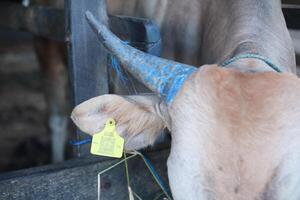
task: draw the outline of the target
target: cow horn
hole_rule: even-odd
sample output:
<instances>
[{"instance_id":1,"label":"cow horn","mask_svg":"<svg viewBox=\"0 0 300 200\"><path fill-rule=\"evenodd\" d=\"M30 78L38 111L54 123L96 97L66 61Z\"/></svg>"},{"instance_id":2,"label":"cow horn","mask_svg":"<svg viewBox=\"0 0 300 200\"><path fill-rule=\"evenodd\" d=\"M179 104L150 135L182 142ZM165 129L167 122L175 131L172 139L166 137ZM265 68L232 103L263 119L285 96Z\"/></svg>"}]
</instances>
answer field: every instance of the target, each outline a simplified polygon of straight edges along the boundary
<instances>
[{"instance_id":1,"label":"cow horn","mask_svg":"<svg viewBox=\"0 0 300 200\"><path fill-rule=\"evenodd\" d=\"M158 94L166 100L166 102L170 104L188 76L196 70L196 68L192 66L161 58L145 53L130 46L126 44L122 41L110 31L108 29L105 25L97 21L90 11L86 11L86 17L89 23L95 32L96 32L99 39L106 48L110 51L112 55L116 56L120 62L133 76L146 85L149 89Z\"/></svg>"}]
</instances>

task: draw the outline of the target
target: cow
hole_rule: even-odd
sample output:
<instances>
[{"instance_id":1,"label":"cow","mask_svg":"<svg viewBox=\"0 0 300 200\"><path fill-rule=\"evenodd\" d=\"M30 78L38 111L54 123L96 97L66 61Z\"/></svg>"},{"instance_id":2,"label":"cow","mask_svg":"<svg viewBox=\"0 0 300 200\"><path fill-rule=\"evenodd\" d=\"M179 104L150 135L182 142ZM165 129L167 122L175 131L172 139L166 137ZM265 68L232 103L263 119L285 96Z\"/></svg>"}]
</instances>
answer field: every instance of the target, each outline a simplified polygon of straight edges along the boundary
<instances>
[{"instance_id":1,"label":"cow","mask_svg":"<svg viewBox=\"0 0 300 200\"><path fill-rule=\"evenodd\" d=\"M91 13L87 13L87 18L104 46L109 50L130 73L155 93L151 95L120 96L112 94L95 97L75 107L71 115L72 120L83 131L92 135L102 130L107 119L111 117L116 120L118 133L125 139L125 150L140 149L153 144L164 128L171 130L171 149L167 164L169 181L174 199L224 199L228 200L235 199L295 200L300 199L300 132L300 81L295 74L296 68L294 50L281 9L281 2L277 0L172 0L167 3L163 24L169 24L172 29L166 34L175 41L177 34L184 36L183 39L200 46L195 59L199 60L201 67L196 67L171 60L149 55L127 45L110 32L108 28L96 20ZM178 51L190 51L190 49L179 48L175 42L172 46ZM191 31L190 25L197 22L199 29ZM197 15L192 15L193 10L197 10Z\"/></svg>"}]
</instances>

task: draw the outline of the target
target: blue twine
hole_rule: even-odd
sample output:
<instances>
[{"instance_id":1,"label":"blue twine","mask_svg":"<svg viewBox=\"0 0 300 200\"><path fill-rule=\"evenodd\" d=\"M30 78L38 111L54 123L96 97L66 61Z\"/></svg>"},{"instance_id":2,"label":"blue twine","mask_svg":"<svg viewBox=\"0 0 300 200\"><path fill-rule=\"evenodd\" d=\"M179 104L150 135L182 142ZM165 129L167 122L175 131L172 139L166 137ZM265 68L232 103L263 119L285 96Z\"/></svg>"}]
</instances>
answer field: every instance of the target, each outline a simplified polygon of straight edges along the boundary
<instances>
[{"instance_id":1,"label":"blue twine","mask_svg":"<svg viewBox=\"0 0 300 200\"><path fill-rule=\"evenodd\" d=\"M123 70L120 65L116 57L112 55L110 55L111 65L111 66L115 72L116 72L119 79L120 79L125 85L128 80L124 74Z\"/></svg>"},{"instance_id":2,"label":"blue twine","mask_svg":"<svg viewBox=\"0 0 300 200\"><path fill-rule=\"evenodd\" d=\"M92 139L90 138L86 139L77 141L70 141L70 144L74 146L79 146L84 144L91 143Z\"/></svg>"},{"instance_id":3,"label":"blue twine","mask_svg":"<svg viewBox=\"0 0 300 200\"><path fill-rule=\"evenodd\" d=\"M264 62L274 70L277 72L281 73L283 71L280 68L268 59L263 56L262 56L258 54L248 53L250 54L242 54L235 56L232 58L223 62L221 65L223 67L225 67L230 64L238 60L245 58L254 58L260 60Z\"/></svg>"}]
</instances>

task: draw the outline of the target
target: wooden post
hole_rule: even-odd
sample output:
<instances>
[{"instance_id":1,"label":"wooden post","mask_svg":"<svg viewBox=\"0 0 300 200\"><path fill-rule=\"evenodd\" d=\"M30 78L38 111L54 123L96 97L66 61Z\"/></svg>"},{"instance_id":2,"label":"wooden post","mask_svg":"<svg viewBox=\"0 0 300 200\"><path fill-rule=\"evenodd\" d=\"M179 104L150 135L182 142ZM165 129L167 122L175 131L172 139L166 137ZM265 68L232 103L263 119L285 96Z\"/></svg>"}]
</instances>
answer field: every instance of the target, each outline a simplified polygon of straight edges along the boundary
<instances>
[{"instance_id":1,"label":"wooden post","mask_svg":"<svg viewBox=\"0 0 300 200\"><path fill-rule=\"evenodd\" d=\"M107 54L105 50L98 41L93 31L92 31L85 18L85 12L89 10L100 20L104 23L107 23L106 6L105 0L67 0L65 4L65 9L67 21L66 24L66 37L68 49L68 55L69 59L68 61L73 101L73 107L88 99L96 96L108 93L107 59ZM89 145L85 145L83 146L78 146L77 151L77 155L86 154L89 152ZM76 139L79 140L86 139L88 136L77 130L77 135Z\"/></svg>"}]
</instances>

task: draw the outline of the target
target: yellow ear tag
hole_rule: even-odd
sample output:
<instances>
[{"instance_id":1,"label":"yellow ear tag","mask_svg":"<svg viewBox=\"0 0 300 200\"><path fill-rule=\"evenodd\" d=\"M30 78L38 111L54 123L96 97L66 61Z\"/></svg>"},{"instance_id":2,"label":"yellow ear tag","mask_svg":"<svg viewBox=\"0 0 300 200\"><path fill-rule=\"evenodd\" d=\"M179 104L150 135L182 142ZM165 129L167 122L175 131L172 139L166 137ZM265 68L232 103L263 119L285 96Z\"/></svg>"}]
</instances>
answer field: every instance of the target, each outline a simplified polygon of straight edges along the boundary
<instances>
[{"instance_id":1,"label":"yellow ear tag","mask_svg":"<svg viewBox=\"0 0 300 200\"><path fill-rule=\"evenodd\" d=\"M116 131L115 121L112 119L108 119L106 123L105 128L100 132L93 135L92 139L91 150L90 149L91 154L110 157L121 158L123 153L124 144L124 140L121 136L120 137Z\"/></svg>"}]
</instances>

